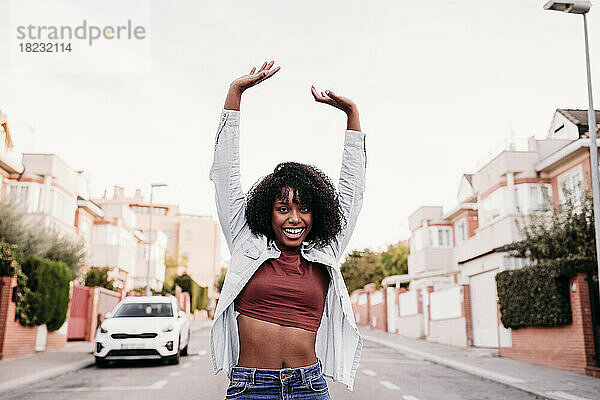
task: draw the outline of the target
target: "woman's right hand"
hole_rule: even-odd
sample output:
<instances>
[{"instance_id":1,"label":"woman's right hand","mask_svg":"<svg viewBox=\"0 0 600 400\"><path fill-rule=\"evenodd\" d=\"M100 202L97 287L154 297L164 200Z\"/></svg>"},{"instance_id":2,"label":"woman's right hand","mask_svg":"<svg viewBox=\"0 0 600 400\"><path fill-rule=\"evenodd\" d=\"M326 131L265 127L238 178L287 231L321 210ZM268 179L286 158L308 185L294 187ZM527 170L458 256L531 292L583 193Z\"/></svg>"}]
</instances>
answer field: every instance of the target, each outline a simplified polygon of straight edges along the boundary
<instances>
[{"instance_id":1,"label":"woman's right hand","mask_svg":"<svg viewBox=\"0 0 600 400\"><path fill-rule=\"evenodd\" d=\"M261 82L269 78L275 74L281 68L279 66L271 70L271 69L274 64L273 60L269 62L265 61L259 70L257 72L256 67L253 67L248 75L241 76L232 82L230 86L231 89L235 89L240 91L240 93L251 87L256 85Z\"/></svg>"},{"instance_id":2,"label":"woman's right hand","mask_svg":"<svg viewBox=\"0 0 600 400\"><path fill-rule=\"evenodd\" d=\"M265 61L262 66L257 72L255 67L253 67L248 75L245 75L238 78L231 83L225 102L224 109L229 110L240 110L241 96L245 90L273 76L280 68L279 66L271 70L274 63L274 61L267 62Z\"/></svg>"}]
</instances>

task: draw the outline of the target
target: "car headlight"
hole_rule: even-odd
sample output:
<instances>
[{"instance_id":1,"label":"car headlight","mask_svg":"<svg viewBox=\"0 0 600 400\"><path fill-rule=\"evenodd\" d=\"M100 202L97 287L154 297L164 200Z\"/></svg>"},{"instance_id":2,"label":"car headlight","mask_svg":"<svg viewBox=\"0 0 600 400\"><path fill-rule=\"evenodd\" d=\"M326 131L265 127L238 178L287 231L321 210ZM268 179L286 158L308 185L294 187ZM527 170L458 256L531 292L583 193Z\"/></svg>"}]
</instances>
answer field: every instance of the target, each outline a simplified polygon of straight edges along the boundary
<instances>
[{"instance_id":1,"label":"car headlight","mask_svg":"<svg viewBox=\"0 0 600 400\"><path fill-rule=\"evenodd\" d=\"M166 332L170 332L174 330L176 328L172 325L170 325L166 327L161 331Z\"/></svg>"},{"instance_id":2,"label":"car headlight","mask_svg":"<svg viewBox=\"0 0 600 400\"><path fill-rule=\"evenodd\" d=\"M103 333L108 333L108 330L106 329L101 325L100 328L100 332Z\"/></svg>"}]
</instances>

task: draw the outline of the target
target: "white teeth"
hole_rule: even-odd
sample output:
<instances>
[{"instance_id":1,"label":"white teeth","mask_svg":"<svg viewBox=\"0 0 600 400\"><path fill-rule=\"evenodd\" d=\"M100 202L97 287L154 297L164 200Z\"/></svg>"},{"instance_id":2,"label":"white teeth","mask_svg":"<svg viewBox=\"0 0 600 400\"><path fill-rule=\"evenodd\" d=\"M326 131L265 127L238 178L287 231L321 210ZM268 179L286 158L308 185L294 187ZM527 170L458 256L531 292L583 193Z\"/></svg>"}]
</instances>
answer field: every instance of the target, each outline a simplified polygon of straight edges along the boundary
<instances>
[{"instance_id":1,"label":"white teeth","mask_svg":"<svg viewBox=\"0 0 600 400\"><path fill-rule=\"evenodd\" d=\"M304 230L304 228L284 228L283 230L286 235L287 236L291 238L299 238Z\"/></svg>"}]
</instances>

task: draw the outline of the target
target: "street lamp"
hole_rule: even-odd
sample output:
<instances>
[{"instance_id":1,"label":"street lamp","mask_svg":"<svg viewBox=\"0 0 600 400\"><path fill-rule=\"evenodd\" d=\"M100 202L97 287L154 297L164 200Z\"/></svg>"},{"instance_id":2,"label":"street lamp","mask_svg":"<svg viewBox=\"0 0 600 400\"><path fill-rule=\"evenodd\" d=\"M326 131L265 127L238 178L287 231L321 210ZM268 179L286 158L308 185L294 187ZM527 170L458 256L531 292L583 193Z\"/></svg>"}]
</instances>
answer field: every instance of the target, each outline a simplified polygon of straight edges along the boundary
<instances>
[{"instance_id":1,"label":"street lamp","mask_svg":"<svg viewBox=\"0 0 600 400\"><path fill-rule=\"evenodd\" d=\"M156 187L162 187L167 186L167 184L161 183L152 183L151 186L150 196L149 219L148 247L148 260L147 264L146 285L146 296L151 296L150 285L150 266L151 262L152 242L152 225L153 203L153 189Z\"/></svg>"},{"instance_id":2,"label":"street lamp","mask_svg":"<svg viewBox=\"0 0 600 400\"><path fill-rule=\"evenodd\" d=\"M598 267L598 271L600 274L600 183L598 173L598 158L595 113L593 105L592 95L591 72L586 13L591 9L591 3L588 1L579 1L565 2L549 1L544 5L544 9L583 15L584 33L586 61L587 75L588 99L589 104L588 113L588 125L590 145L590 153L592 176L592 187L595 225L596 252Z\"/></svg>"}]
</instances>

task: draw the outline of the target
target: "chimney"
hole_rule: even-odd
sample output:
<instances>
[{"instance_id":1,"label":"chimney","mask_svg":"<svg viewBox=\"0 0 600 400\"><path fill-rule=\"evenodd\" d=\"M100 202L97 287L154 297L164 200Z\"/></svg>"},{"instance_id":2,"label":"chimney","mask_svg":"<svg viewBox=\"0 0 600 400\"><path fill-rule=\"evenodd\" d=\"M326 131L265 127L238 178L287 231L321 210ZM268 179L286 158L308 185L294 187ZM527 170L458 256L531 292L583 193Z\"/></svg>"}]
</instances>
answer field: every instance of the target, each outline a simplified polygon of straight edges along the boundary
<instances>
[{"instance_id":1,"label":"chimney","mask_svg":"<svg viewBox=\"0 0 600 400\"><path fill-rule=\"evenodd\" d=\"M115 185L114 188L114 192L113 199L120 199L124 198L124 188L120 186Z\"/></svg>"}]
</instances>

